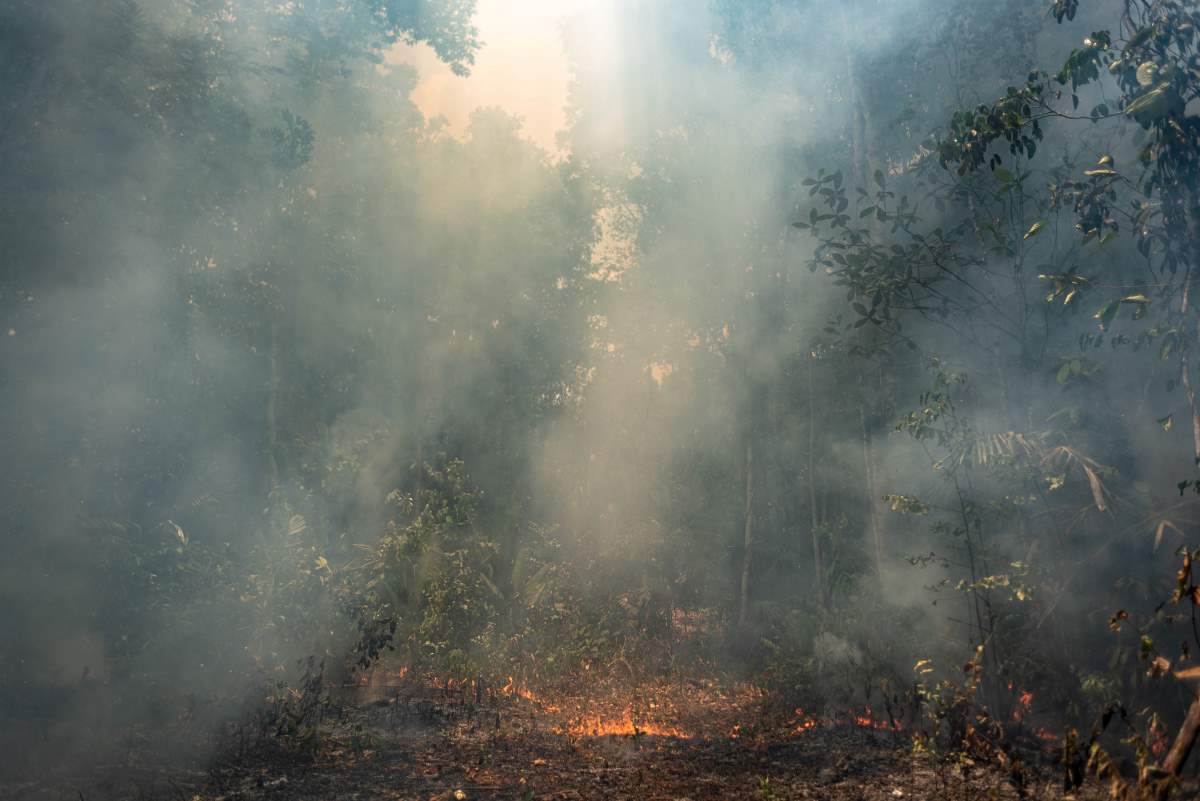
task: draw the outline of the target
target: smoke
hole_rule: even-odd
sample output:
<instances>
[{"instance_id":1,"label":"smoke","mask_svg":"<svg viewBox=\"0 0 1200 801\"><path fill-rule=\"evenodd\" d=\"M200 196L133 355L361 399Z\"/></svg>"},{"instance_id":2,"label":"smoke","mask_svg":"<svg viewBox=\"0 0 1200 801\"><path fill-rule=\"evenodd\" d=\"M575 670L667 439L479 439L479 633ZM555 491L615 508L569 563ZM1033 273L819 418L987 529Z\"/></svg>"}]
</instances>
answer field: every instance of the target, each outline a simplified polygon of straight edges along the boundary
<instances>
[{"instance_id":1,"label":"smoke","mask_svg":"<svg viewBox=\"0 0 1200 801\"><path fill-rule=\"evenodd\" d=\"M808 268L819 242L790 226L818 206L803 180L826 168L871 191L872 168L917 196L932 122L1000 93L1034 64L1058 64L1092 20L1047 29L1041 2L997 3L993 30L962 27L965 10L934 2L621 2L580 4L563 22L572 86L561 155L539 148L503 108L479 108L456 135L411 103L417 70L380 59L395 39L425 42L465 70L476 37L465 26L472 2L389 3L406 13L381 30L373 14L339 3L26 1L1 10L0 233L8 254L0 285L4 462L0 480L7 559L0 566L0 693L14 740L37 740L42 763L72 763L120 730L201 725L211 733L243 712L255 687L296 676L296 661L313 653L339 665L356 634L327 590L361 545L374 543L395 515L388 493L420 487L421 465L460 458L483 499L482 521L499 552L496 584L513 593L533 522L561 538L586 597L640 593L663 608L717 608L731 622L748 603L758 631L777 636L789 611L834 602L863 610L839 632L821 631L815 659L834 665L868 653L902 673L926 650L953 653L958 613L930 605L929 587L957 574L935 522L962 499L930 464L940 453L893 428L932 382L927 355L972 378L951 388L975 430L995 434L1072 426L1081 446L1155 485L1173 485L1162 440L1134 420L1167 406L1153 369L1129 358L1082 391L1053 380L1073 344L1047 322L1038 343L1009 341L983 319L919 325L912 355L880 354L870 328L851 335L844 287ZM1019 309L1028 328L1041 314L1033 264L1013 288L1007 255L979 248L982 293ZM1033 560L1019 511L993 535L1006 562ZM1090 551L1068 530L1036 549L1061 564ZM933 517L899 517L881 499L884 494L914 496L939 509ZM954 210L925 203L923 229L961 224ZM1074 591L1045 601L1048 616L1085 613ZM980 478L975 491L1017 505L1003 482ZM1072 396L1087 390L1116 399L1108 414ZM1129 555L1115 548L1087 564L1097 572ZM913 638L888 638L889 620L901 620ZM1039 264L1061 253L1047 233ZM918 571L905 557L939 553ZM1118 160L1131 160L1132 143L1115 142Z\"/></svg>"}]
</instances>

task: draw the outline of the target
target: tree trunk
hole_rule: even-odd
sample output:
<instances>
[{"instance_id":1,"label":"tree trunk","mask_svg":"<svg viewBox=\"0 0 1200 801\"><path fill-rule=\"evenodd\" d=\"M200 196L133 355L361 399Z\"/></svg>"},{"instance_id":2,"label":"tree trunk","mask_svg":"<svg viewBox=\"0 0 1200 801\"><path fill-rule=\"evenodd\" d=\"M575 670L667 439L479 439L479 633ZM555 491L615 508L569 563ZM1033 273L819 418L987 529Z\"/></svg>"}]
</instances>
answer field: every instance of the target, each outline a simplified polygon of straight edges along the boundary
<instances>
[{"instance_id":1,"label":"tree trunk","mask_svg":"<svg viewBox=\"0 0 1200 801\"><path fill-rule=\"evenodd\" d=\"M270 484L270 492L273 497L278 492L280 485L280 478L277 453L277 418L278 396L281 384L278 351L278 321L273 319L270 324L268 348L268 389L265 413L265 438L266 462Z\"/></svg>"},{"instance_id":2,"label":"tree trunk","mask_svg":"<svg viewBox=\"0 0 1200 801\"><path fill-rule=\"evenodd\" d=\"M1183 724L1163 764L1164 769L1173 775L1178 775L1182 769L1191 751L1200 732L1200 694L1193 701Z\"/></svg>"},{"instance_id":3,"label":"tree trunk","mask_svg":"<svg viewBox=\"0 0 1200 801\"><path fill-rule=\"evenodd\" d=\"M870 110L863 96L863 88L852 42L851 27L847 18L846 2L839 9L846 66L848 94L852 111L851 130L852 157L854 168L853 182L866 190L876 170L887 171L881 161L871 127ZM867 424L865 383L860 371L858 378L862 400L860 407L860 419L864 457L864 471L875 569L877 576L882 574L882 543L881 526L875 482L870 432ZM877 233L880 226L873 215L868 221L870 228Z\"/></svg>"},{"instance_id":4,"label":"tree trunk","mask_svg":"<svg viewBox=\"0 0 1200 801\"><path fill-rule=\"evenodd\" d=\"M1190 754L1200 732L1200 694L1196 695L1190 706L1186 717L1171 748L1162 764L1162 770L1171 777L1178 777ZM1163 801L1170 795L1171 782L1165 781L1159 785L1157 797Z\"/></svg>"},{"instance_id":5,"label":"tree trunk","mask_svg":"<svg viewBox=\"0 0 1200 801\"><path fill-rule=\"evenodd\" d=\"M753 501L754 497L753 440L747 443L745 468L746 478L745 509L743 543L743 553L739 597L739 613L738 618L739 628L744 629L748 621L751 584L753 533Z\"/></svg>"},{"instance_id":6,"label":"tree trunk","mask_svg":"<svg viewBox=\"0 0 1200 801\"><path fill-rule=\"evenodd\" d=\"M851 121L851 137L852 159L856 182L864 188L868 187L875 170L886 171L881 159L876 137L872 136L872 123L870 106L864 97L863 82L860 78L859 66L855 57L857 49L847 17L847 2L842 2L839 9L843 40L843 51L845 56L848 98L852 112ZM869 224L874 229L879 225L872 215Z\"/></svg>"},{"instance_id":7,"label":"tree trunk","mask_svg":"<svg viewBox=\"0 0 1200 801\"><path fill-rule=\"evenodd\" d=\"M877 493L875 483L871 437L866 415L866 394L861 372L859 372L859 383L862 394L860 402L860 418L862 442L864 457L864 475L867 494L867 502L872 538L875 573L882 576L883 560L882 536Z\"/></svg>"},{"instance_id":8,"label":"tree trunk","mask_svg":"<svg viewBox=\"0 0 1200 801\"><path fill-rule=\"evenodd\" d=\"M809 442L808 455L808 488L811 518L811 532L815 586L819 602L823 605L825 601L824 571L820 538L816 483L816 429L814 371L815 354L810 353L808 359Z\"/></svg>"},{"instance_id":9,"label":"tree trunk","mask_svg":"<svg viewBox=\"0 0 1200 801\"><path fill-rule=\"evenodd\" d=\"M869 171L864 154L863 141L865 133L864 128L864 120L858 94L857 67L850 44L849 28L844 7L840 9L841 24L844 39L843 48L845 55L847 78L847 92L849 96L851 113L850 128L852 168L851 183L865 187Z\"/></svg>"}]
</instances>

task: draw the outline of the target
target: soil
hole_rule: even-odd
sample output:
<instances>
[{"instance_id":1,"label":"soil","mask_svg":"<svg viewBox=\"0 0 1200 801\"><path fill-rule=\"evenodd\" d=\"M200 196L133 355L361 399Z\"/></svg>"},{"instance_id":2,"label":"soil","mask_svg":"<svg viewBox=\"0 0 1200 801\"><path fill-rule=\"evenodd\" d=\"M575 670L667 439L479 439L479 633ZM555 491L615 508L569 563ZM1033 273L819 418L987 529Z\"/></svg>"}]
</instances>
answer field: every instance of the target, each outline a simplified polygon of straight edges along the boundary
<instances>
[{"instance_id":1,"label":"soil","mask_svg":"<svg viewBox=\"0 0 1200 801\"><path fill-rule=\"evenodd\" d=\"M333 799L415 801L626 799L644 801L695 801L723 799L954 800L1019 798L1015 789L998 770L983 766L954 766L915 751L910 736L896 724L855 715L809 715L797 709L775 714L752 687L689 680L675 685L643 686L635 693L597 683L573 693L560 691L551 702L514 686L482 694L401 684L338 689L315 738L289 750L277 744L237 749L203 771L111 765L75 775L57 774L18 784L0 784L0 797L34 801L98 801L119 798L183 801L298 801ZM1048 767L1044 779L1027 786L1025 798L1062 798L1061 782ZM1102 797L1098 787L1074 798Z\"/></svg>"}]
</instances>

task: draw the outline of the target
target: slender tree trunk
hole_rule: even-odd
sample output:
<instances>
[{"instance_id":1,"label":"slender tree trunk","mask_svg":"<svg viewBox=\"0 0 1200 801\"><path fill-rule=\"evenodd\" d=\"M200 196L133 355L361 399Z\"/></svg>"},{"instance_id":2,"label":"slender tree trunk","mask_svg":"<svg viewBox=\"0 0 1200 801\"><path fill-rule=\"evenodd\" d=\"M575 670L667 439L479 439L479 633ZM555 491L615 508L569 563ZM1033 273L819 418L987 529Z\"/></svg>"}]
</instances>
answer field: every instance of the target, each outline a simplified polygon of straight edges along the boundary
<instances>
[{"instance_id":1,"label":"slender tree trunk","mask_svg":"<svg viewBox=\"0 0 1200 801\"><path fill-rule=\"evenodd\" d=\"M857 67L850 44L849 26L846 19L844 4L838 13L840 13L843 36L843 50L845 54L847 77L847 92L852 114L850 127L852 167L851 180L853 184L865 185L868 175L867 165L865 161L863 144L864 132L863 127L864 121L858 95Z\"/></svg>"},{"instance_id":2,"label":"slender tree trunk","mask_svg":"<svg viewBox=\"0 0 1200 801\"><path fill-rule=\"evenodd\" d=\"M867 422L865 385L859 372L859 381L862 397L860 403L860 420L864 462L864 473L873 548L875 573L882 576L883 564L883 553L879 501L875 484L871 435Z\"/></svg>"},{"instance_id":3,"label":"slender tree trunk","mask_svg":"<svg viewBox=\"0 0 1200 801\"><path fill-rule=\"evenodd\" d=\"M815 354L810 353L808 359L809 446L808 451L808 488L811 519L811 534L813 554L813 563L815 587L819 601L823 605L826 599L824 581L824 575L817 500L816 477L816 415L814 369Z\"/></svg>"},{"instance_id":4,"label":"slender tree trunk","mask_svg":"<svg viewBox=\"0 0 1200 801\"><path fill-rule=\"evenodd\" d=\"M277 419L278 397L281 383L278 350L278 321L273 319L270 324L268 348L268 389L265 413L265 432L266 460L271 494L273 495L280 489L280 478L277 453Z\"/></svg>"},{"instance_id":5,"label":"slender tree trunk","mask_svg":"<svg viewBox=\"0 0 1200 801\"><path fill-rule=\"evenodd\" d=\"M863 83L860 79L858 62L855 57L856 50L850 24L847 18L847 6L854 4L849 0L843 0L839 10L846 67L848 98L852 110L851 131L852 159L857 182L865 188L869 185L875 170L885 170L878 149L877 139L872 135L872 124L870 108L863 95ZM870 222L872 227L877 226L873 216Z\"/></svg>"},{"instance_id":6,"label":"slender tree trunk","mask_svg":"<svg viewBox=\"0 0 1200 801\"><path fill-rule=\"evenodd\" d=\"M883 170L875 138L872 134L869 108L863 97L863 85L860 79L846 7L850 3L843 3L839 11L846 65L848 92L852 110L851 139L855 183L865 188L869 186L875 170ZM858 379L862 401L859 409L864 462L864 482L866 486L869 519L875 570L877 575L882 575L882 535L874 468L871 437L867 421L865 384L861 371ZM872 216L868 222L871 229L878 232L879 222Z\"/></svg>"},{"instance_id":7,"label":"slender tree trunk","mask_svg":"<svg viewBox=\"0 0 1200 801\"><path fill-rule=\"evenodd\" d=\"M745 469L746 477L745 508L743 542L743 554L739 596L739 628L744 629L748 621L751 586L751 579L753 548L753 512L754 492L753 439L747 443Z\"/></svg>"}]
</instances>

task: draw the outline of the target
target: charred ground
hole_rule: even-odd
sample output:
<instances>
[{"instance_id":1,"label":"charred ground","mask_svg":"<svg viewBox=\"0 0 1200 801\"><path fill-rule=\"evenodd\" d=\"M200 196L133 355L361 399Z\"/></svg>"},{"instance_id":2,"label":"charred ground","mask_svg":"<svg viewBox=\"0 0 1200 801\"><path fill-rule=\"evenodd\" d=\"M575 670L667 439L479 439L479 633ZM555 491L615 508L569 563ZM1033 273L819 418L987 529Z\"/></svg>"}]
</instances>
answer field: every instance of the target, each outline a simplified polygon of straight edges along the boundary
<instances>
[{"instance_id":1,"label":"charred ground","mask_svg":"<svg viewBox=\"0 0 1200 801\"><path fill-rule=\"evenodd\" d=\"M1062 792L1055 748L1027 748L1026 783L1018 789L1000 765L939 759L916 748L907 722L883 722L860 713L821 718L796 710L781 715L758 688L742 683L696 678L641 684L586 681L544 696L514 684L477 693L474 688L436 687L408 675L380 670L362 684L324 688L310 731L232 748L206 771L137 764L137 752L131 762L78 773L54 772L37 780L2 785L7 796L35 801L64 798L305 799L546 799L862 799L1058 798ZM1075 792L1078 799L1107 797L1102 787Z\"/></svg>"}]
</instances>

